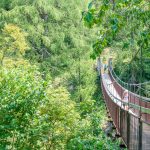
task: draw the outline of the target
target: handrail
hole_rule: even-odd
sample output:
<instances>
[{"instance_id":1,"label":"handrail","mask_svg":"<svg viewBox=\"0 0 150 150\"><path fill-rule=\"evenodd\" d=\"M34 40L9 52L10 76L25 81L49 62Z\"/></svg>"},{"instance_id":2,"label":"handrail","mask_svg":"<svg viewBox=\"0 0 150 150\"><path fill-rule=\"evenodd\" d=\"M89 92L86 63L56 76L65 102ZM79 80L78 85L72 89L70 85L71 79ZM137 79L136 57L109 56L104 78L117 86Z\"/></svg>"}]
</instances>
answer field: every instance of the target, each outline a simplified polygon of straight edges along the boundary
<instances>
[{"instance_id":1,"label":"handrail","mask_svg":"<svg viewBox=\"0 0 150 150\"><path fill-rule=\"evenodd\" d=\"M141 100L146 102L150 102L150 98L144 97L132 92L128 90L129 93L137 97ZM127 90L127 89L120 85L113 76L111 72L110 72L112 77L116 82L122 89Z\"/></svg>"},{"instance_id":2,"label":"handrail","mask_svg":"<svg viewBox=\"0 0 150 150\"><path fill-rule=\"evenodd\" d=\"M150 109L148 108L143 107L132 103L130 102L125 102L113 95L107 86L107 84L103 82L105 81L103 80L102 80L105 88L106 90L109 94L109 95L118 101L126 105L128 105L135 109L141 110L143 113L147 113L150 114ZM116 103L113 99L112 100ZM134 115L136 116L135 113ZM132 112L132 114L133 114L133 113Z\"/></svg>"},{"instance_id":3,"label":"handrail","mask_svg":"<svg viewBox=\"0 0 150 150\"><path fill-rule=\"evenodd\" d=\"M141 100L146 102L150 102L150 98L139 95L128 90L130 94L131 94L137 97ZM125 88L117 82L116 78L114 77L111 70L110 69L110 64L109 67L108 68L111 75L114 81L116 81L116 82L122 89L127 90L126 88ZM131 86L135 84L129 84L124 82L124 83ZM122 82L123 82L122 80L120 79ZM110 63L110 59L109 62ZM119 78L119 77L118 76L118 78Z\"/></svg>"}]
</instances>

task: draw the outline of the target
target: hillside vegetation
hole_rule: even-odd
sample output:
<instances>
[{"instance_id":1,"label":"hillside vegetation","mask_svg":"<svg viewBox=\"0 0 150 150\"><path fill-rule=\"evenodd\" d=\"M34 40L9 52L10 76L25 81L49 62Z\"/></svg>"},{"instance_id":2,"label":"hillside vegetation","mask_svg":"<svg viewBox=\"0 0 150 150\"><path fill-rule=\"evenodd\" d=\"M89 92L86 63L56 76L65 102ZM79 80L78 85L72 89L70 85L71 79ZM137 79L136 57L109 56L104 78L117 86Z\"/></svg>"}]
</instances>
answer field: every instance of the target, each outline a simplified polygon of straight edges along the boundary
<instances>
[{"instance_id":1,"label":"hillside vegetation","mask_svg":"<svg viewBox=\"0 0 150 150\"><path fill-rule=\"evenodd\" d=\"M82 11L87 9L88 4L88 0L2 0L0 2L0 105L0 149L5 150L34 150L38 149L43 150L103 150L101 149L115 150L119 149L116 142L112 142L112 140L105 135L102 129L107 119L106 114L96 73L94 70L94 61L90 59L92 49L91 44L96 40L97 29L90 30L85 27L82 21Z\"/></svg>"}]
</instances>

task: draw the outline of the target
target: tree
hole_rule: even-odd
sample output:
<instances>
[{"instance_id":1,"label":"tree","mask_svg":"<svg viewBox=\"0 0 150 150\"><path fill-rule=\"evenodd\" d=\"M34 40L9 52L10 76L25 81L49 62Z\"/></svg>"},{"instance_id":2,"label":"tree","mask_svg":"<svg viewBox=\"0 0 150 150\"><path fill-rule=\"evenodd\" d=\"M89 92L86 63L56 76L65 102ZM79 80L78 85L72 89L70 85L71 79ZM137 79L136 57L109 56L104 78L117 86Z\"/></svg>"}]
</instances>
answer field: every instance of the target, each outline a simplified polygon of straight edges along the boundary
<instances>
[{"instance_id":1,"label":"tree","mask_svg":"<svg viewBox=\"0 0 150 150\"><path fill-rule=\"evenodd\" d=\"M67 142L73 135L74 137L78 128L78 123L80 118L80 114L75 110L76 103L70 100L69 94L65 88L61 87L53 87L49 80L48 83L42 79L40 73L34 67L26 69L18 67L11 69L3 68L0 72L0 82L1 80L0 89L0 97L1 101L0 112L0 120L1 118L0 127L0 133L1 131L0 140L0 149L32 149L36 148L45 149L64 149Z\"/></svg>"},{"instance_id":2,"label":"tree","mask_svg":"<svg viewBox=\"0 0 150 150\"><path fill-rule=\"evenodd\" d=\"M1 56L1 63L3 63L3 61L4 57L9 56L16 58L24 55L26 50L28 49L28 46L25 37L26 39L27 34L23 33L19 27L15 25L11 24L5 24L3 31L2 29L2 34L0 38L1 40L0 46L1 48L0 52Z\"/></svg>"},{"instance_id":3,"label":"tree","mask_svg":"<svg viewBox=\"0 0 150 150\"><path fill-rule=\"evenodd\" d=\"M118 0L114 1L104 0L100 2L100 6L98 9L96 1L92 1L89 5L89 10L84 13L84 18L85 24L89 27L96 25L100 26L99 37L93 45L93 52L92 57L95 58L100 55L103 50L108 47L116 50L112 51L119 56L125 54L124 57L127 61L128 56L128 62L124 63L118 60L115 64L116 68L119 68L118 65L124 65L120 68L124 68L121 70L116 69L119 73L124 72L123 79L127 82L142 82L143 80L139 75L142 71L146 76L147 72L144 68L144 61L143 59L144 53L148 53L149 45L148 43L149 39L149 9L147 0L133 1L135 0L123 1ZM127 50L129 55L125 55ZM140 62L142 58L143 64ZM145 80L150 80L148 78ZM141 52L142 50L142 56ZM139 67L140 65L140 71ZM128 75L125 74L128 73ZM117 56L116 59L117 61Z\"/></svg>"}]
</instances>

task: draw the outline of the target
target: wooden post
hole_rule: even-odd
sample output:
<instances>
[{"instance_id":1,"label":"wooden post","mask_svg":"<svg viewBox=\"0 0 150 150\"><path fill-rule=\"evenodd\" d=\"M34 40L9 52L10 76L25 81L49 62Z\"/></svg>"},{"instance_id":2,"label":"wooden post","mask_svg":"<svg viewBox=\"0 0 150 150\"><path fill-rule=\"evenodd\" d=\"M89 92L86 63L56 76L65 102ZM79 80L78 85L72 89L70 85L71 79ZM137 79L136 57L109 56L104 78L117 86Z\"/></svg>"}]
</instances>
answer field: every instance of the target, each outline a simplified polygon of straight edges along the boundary
<instances>
[{"instance_id":1,"label":"wooden post","mask_svg":"<svg viewBox=\"0 0 150 150\"><path fill-rule=\"evenodd\" d=\"M139 150L142 150L142 124L143 126L141 119L139 117L139 134L138 147Z\"/></svg>"},{"instance_id":2,"label":"wooden post","mask_svg":"<svg viewBox=\"0 0 150 150\"><path fill-rule=\"evenodd\" d=\"M119 126L120 130L120 134L122 137L122 128L121 130L122 124L122 116L123 118L122 113L122 109L120 107L120 114L119 112L120 116L119 123L120 128Z\"/></svg>"},{"instance_id":3,"label":"wooden post","mask_svg":"<svg viewBox=\"0 0 150 150\"><path fill-rule=\"evenodd\" d=\"M129 146L130 142L130 115L128 111L127 114L127 147L129 150L130 146L130 144Z\"/></svg>"}]
</instances>

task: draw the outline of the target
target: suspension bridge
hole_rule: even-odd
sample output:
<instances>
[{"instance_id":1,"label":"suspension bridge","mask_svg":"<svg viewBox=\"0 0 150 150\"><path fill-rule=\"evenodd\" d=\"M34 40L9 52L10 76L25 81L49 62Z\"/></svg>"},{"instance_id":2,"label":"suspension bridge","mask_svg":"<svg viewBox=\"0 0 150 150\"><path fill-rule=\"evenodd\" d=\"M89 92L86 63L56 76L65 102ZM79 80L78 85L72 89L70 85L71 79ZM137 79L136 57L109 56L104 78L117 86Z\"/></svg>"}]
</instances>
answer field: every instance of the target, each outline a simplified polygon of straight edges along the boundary
<instances>
[{"instance_id":1,"label":"suspension bridge","mask_svg":"<svg viewBox=\"0 0 150 150\"><path fill-rule=\"evenodd\" d=\"M107 70L105 72L103 66L102 68L99 61L99 65L98 69L101 77L101 85L106 106L110 116L117 131L117 132L121 137L124 143L129 150L150 150L150 99L146 96L142 96L140 92L143 90L142 85L144 84L148 84L149 82L142 83L136 84L131 84L123 82L115 73L112 66L112 61L113 60L109 59ZM140 90L138 89L141 88Z\"/></svg>"}]
</instances>

